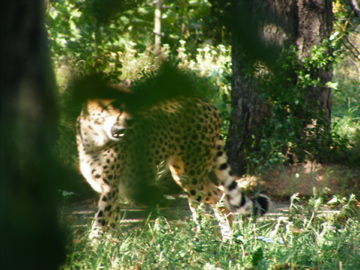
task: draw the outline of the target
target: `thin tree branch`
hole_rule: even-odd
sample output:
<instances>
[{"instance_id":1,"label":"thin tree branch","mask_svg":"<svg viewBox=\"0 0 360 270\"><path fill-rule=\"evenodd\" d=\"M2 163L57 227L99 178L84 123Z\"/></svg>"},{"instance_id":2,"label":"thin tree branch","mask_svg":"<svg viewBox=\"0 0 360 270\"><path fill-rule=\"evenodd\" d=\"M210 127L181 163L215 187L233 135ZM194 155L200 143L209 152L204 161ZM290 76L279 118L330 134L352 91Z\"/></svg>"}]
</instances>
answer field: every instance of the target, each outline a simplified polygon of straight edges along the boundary
<instances>
[{"instance_id":1,"label":"thin tree branch","mask_svg":"<svg viewBox=\"0 0 360 270\"><path fill-rule=\"evenodd\" d=\"M360 18L360 9L358 4L356 0L350 0L350 4L356 15Z\"/></svg>"},{"instance_id":2,"label":"thin tree branch","mask_svg":"<svg viewBox=\"0 0 360 270\"><path fill-rule=\"evenodd\" d=\"M354 58L355 59L358 61L360 60L360 52L353 44L348 38L349 37L345 37L344 44L345 47L347 48Z\"/></svg>"}]
</instances>

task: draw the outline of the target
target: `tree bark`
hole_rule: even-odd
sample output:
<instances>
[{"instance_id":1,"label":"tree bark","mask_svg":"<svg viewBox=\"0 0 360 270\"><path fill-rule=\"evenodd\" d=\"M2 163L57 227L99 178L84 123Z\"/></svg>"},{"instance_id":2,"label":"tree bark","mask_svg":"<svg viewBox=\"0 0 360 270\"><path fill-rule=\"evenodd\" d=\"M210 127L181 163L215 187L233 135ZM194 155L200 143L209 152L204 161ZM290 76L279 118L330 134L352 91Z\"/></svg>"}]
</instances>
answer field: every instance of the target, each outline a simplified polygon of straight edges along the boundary
<instances>
[{"instance_id":1,"label":"tree bark","mask_svg":"<svg viewBox=\"0 0 360 270\"><path fill-rule=\"evenodd\" d=\"M161 35L162 37L161 28L161 23L163 0L157 0L153 3L155 3L154 22L154 36L155 34L154 43L154 54L155 56L159 56L161 52Z\"/></svg>"},{"instance_id":2,"label":"tree bark","mask_svg":"<svg viewBox=\"0 0 360 270\"><path fill-rule=\"evenodd\" d=\"M260 96L259 90L256 86L256 81L252 78L246 75L246 60L240 47L233 44L232 49L232 59L238 60L232 62L232 71L233 71L231 96L232 104L231 120L229 130L227 144L229 159L233 173L240 175L245 173L246 165L247 164L246 157L249 151L258 151L260 146L261 130L258 128L265 124L266 124L267 116L265 102Z\"/></svg>"},{"instance_id":3,"label":"tree bark","mask_svg":"<svg viewBox=\"0 0 360 270\"><path fill-rule=\"evenodd\" d=\"M332 1L328 0L297 0L297 28L296 43L298 51L298 55L299 59L305 58L310 56L311 49L316 45L320 45L322 41L330 36L332 29L333 14L332 13ZM313 70L313 78L320 78L320 86L309 88L307 98L307 102L310 106L314 106L314 111L318 113L323 123L324 127L330 128L331 112L330 96L331 92L329 88L325 87L325 83L331 80L332 76L332 70L330 69Z\"/></svg>"},{"instance_id":4,"label":"tree bark","mask_svg":"<svg viewBox=\"0 0 360 270\"><path fill-rule=\"evenodd\" d=\"M264 98L263 91L257 82L254 72L256 66L263 65L270 72L277 74L278 70L275 64L283 48L287 48L291 45L297 45L299 59L309 56L311 48L315 45L320 45L323 39L329 37L332 27L332 17L331 0L232 0L230 14L232 19L229 26L232 34L232 65L233 69L232 82L232 111L227 145L228 149L229 159L235 174L241 175L246 171L247 163L246 158L249 153L259 150L262 137L261 126L266 124L271 117L270 110L271 103ZM326 126L330 124L330 91L322 85L331 79L331 69L315 70L313 76L319 78L322 86L309 88L306 100L321 116Z\"/></svg>"},{"instance_id":5,"label":"tree bark","mask_svg":"<svg viewBox=\"0 0 360 270\"><path fill-rule=\"evenodd\" d=\"M62 176L61 171L51 152L55 142L57 115L54 88L54 79L51 69L43 21L43 1L36 2L24 0L6 2L1 11L1 38L2 42L0 70L1 74L0 83L2 89L0 103L0 147L1 151L0 170L1 177L0 188L1 252L0 269L57 269L64 259L64 237L57 222L56 193L56 181Z\"/></svg>"}]
</instances>

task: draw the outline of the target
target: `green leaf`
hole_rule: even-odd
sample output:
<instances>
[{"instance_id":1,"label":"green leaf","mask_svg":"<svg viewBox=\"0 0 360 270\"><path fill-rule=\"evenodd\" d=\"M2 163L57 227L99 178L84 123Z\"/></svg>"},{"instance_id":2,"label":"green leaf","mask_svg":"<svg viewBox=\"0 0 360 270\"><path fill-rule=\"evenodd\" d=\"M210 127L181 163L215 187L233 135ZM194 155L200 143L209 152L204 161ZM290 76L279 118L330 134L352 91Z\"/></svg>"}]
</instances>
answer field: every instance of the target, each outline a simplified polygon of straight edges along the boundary
<instances>
[{"instance_id":1,"label":"green leaf","mask_svg":"<svg viewBox=\"0 0 360 270\"><path fill-rule=\"evenodd\" d=\"M264 257L263 250L260 246L252 255L252 261L251 259L252 265L252 266L256 267Z\"/></svg>"},{"instance_id":2,"label":"green leaf","mask_svg":"<svg viewBox=\"0 0 360 270\"><path fill-rule=\"evenodd\" d=\"M338 90L338 82L332 82L330 81L325 84L328 88L330 88L336 90Z\"/></svg>"}]
</instances>

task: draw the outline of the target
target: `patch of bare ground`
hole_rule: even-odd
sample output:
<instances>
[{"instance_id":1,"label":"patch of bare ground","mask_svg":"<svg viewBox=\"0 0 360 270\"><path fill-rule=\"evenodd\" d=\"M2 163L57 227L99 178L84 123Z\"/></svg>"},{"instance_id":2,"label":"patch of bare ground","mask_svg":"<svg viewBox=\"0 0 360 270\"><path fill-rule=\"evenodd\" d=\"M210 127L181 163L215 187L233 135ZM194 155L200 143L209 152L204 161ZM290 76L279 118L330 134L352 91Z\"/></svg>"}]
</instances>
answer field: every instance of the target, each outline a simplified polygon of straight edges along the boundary
<instances>
[{"instance_id":1,"label":"patch of bare ground","mask_svg":"<svg viewBox=\"0 0 360 270\"><path fill-rule=\"evenodd\" d=\"M271 170L260 176L265 189L269 195L277 198L288 197L295 193L299 193L301 195L312 195L315 187L318 193L351 195L350 194L360 195L360 169L353 169L340 165L324 165L312 162L308 162L301 164L294 165L284 168Z\"/></svg>"},{"instance_id":2,"label":"patch of bare ground","mask_svg":"<svg viewBox=\"0 0 360 270\"><path fill-rule=\"evenodd\" d=\"M64 218L64 222L69 225L74 226L79 230L86 230L93 219L94 216L97 209L96 200L89 199L78 202L69 202L63 205L62 217ZM191 213L188 206L186 196L182 194L179 194L172 197L168 206L156 209L156 213L153 213L153 217L158 216L163 216L173 223L188 221L191 217ZM149 219L150 215L149 209L142 207L133 206L128 204L122 204L121 211L123 217L120 225L125 231L134 228L138 228L143 225L145 221ZM270 217L276 217L287 212L289 207L289 201L273 201L271 208L267 216Z\"/></svg>"},{"instance_id":3,"label":"patch of bare ground","mask_svg":"<svg viewBox=\"0 0 360 270\"><path fill-rule=\"evenodd\" d=\"M298 164L285 167L278 167L267 171L257 176L245 176L238 179L238 183L247 190L258 191L260 186L270 197L279 199L280 200L288 198L295 193L305 196L313 195L314 189L315 188L318 194L336 194L349 195L351 194L360 195L360 169L353 169L340 165L324 165L313 162L308 162L306 163Z\"/></svg>"},{"instance_id":4,"label":"patch of bare ground","mask_svg":"<svg viewBox=\"0 0 360 270\"><path fill-rule=\"evenodd\" d=\"M122 219L120 224L125 230L140 226L142 224L149 218L157 216L163 216L172 221L184 221L191 217L191 213L188 206L187 201L184 195L180 194L175 196L169 196L169 202L167 206L151 210L145 207L131 205L125 203L121 204L121 213ZM62 214L67 224L73 225L80 229L82 228L86 229L93 219L94 216L97 209L96 199L85 199L87 200L68 202L64 204Z\"/></svg>"}]
</instances>

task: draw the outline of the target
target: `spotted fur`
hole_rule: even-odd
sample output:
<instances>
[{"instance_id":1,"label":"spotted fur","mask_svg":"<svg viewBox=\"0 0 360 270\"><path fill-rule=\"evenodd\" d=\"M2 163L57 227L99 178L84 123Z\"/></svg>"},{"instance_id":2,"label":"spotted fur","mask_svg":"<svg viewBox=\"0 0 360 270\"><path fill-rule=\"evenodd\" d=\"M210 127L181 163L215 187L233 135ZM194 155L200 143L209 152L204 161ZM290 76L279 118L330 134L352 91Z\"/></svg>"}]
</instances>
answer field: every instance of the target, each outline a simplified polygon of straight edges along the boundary
<instances>
[{"instance_id":1,"label":"spotted fur","mask_svg":"<svg viewBox=\"0 0 360 270\"><path fill-rule=\"evenodd\" d=\"M240 213L245 214L258 213L263 214L268 210L269 199L263 195L252 199L246 196L231 174L231 169L228 163L224 148L224 142L220 133L220 117L216 107L200 99L191 97L174 98L146 108L138 113L136 117L119 108L113 100L99 99L88 100L78 119L77 142L80 161L80 170L87 181L96 192L100 193L100 198L94 224L94 230L117 226L120 220L119 197L128 195L134 188L134 176L140 169L142 177L155 178L158 166L161 162L165 162L171 172L172 177L188 196L189 203L195 222L199 225L198 207L202 204L208 204L214 209L215 215L219 221L221 232L224 238L229 238L231 234L231 213ZM147 144L142 146L143 155L142 164L138 164L137 160L138 156L134 152L134 146L141 140ZM146 123L146 129L141 131L136 127ZM224 200L226 208L220 205ZM216 176L214 181L210 175Z\"/></svg>"}]
</instances>

